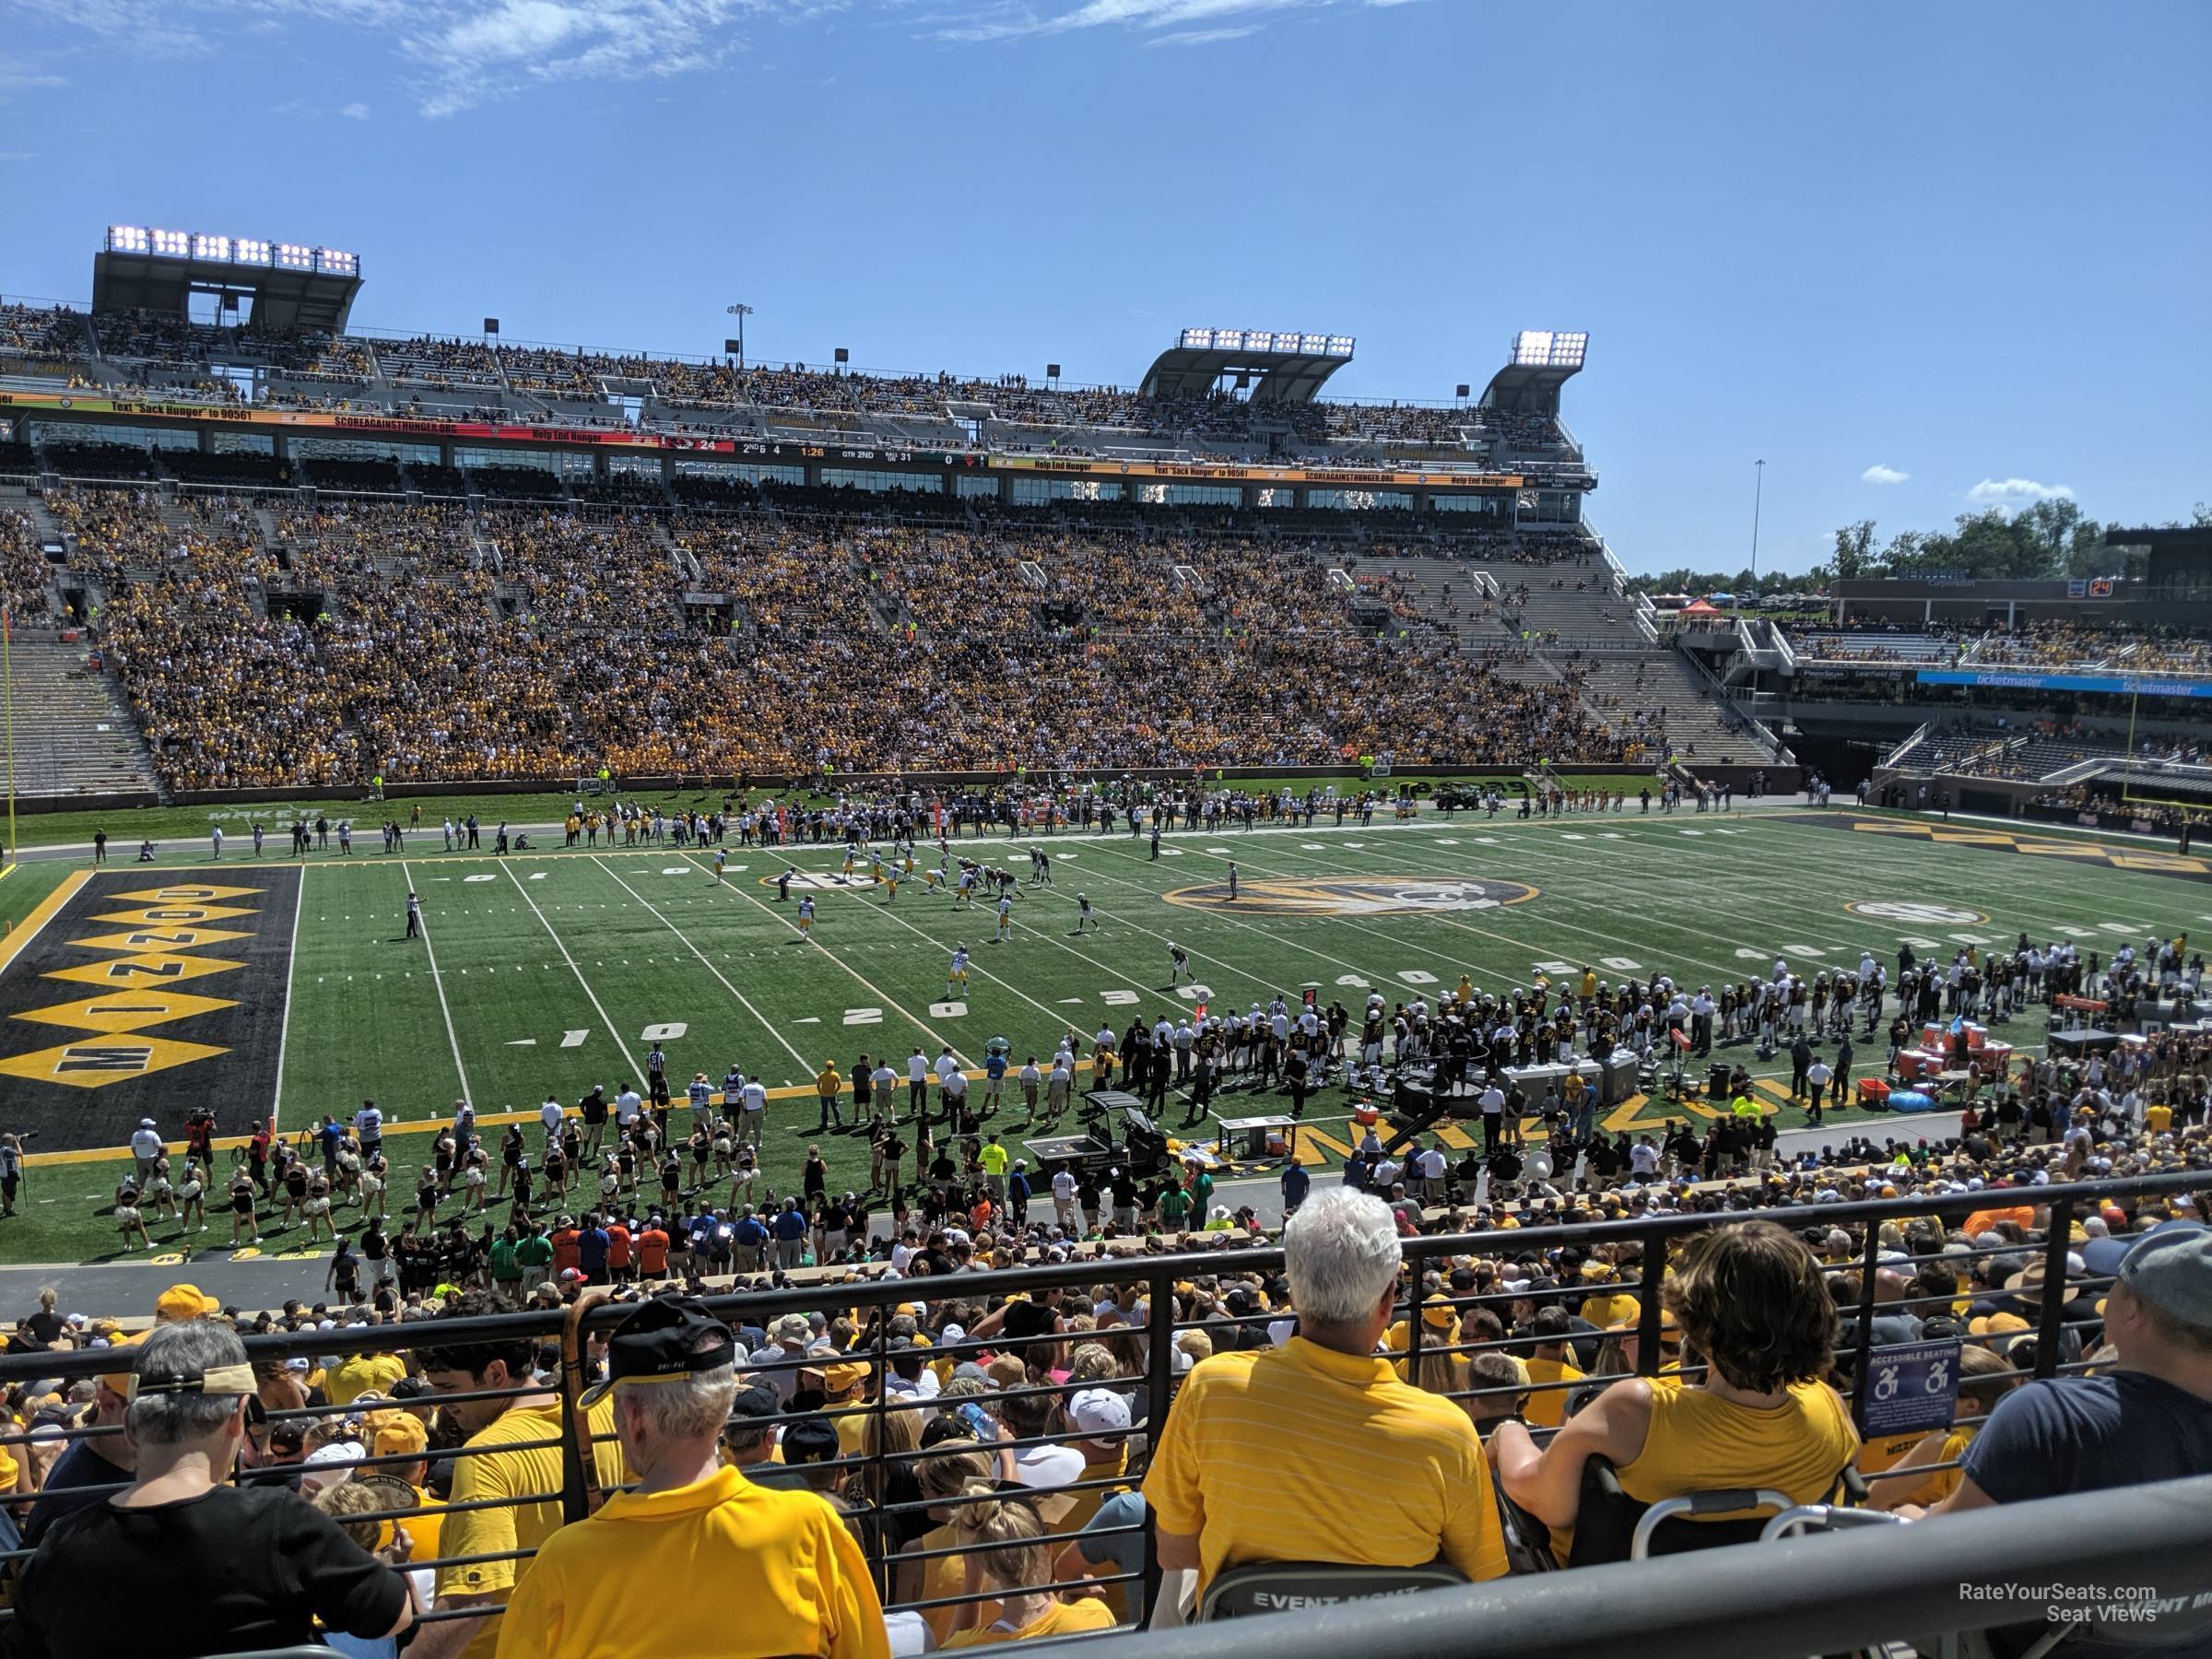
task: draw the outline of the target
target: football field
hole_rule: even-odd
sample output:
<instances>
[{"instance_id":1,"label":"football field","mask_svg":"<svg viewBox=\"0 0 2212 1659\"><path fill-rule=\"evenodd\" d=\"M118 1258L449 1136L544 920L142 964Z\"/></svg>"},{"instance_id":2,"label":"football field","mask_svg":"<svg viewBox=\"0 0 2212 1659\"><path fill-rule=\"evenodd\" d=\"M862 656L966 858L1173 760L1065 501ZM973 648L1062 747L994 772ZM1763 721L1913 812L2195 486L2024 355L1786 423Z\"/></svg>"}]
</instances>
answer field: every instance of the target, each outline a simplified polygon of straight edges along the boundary
<instances>
[{"instance_id":1,"label":"football field","mask_svg":"<svg viewBox=\"0 0 2212 1659\"><path fill-rule=\"evenodd\" d=\"M812 1078L821 1065L943 1051L977 1069L994 1036L1044 1064L1064 1031L1088 1054L1100 1024L1316 994L1358 1012L1371 987L1394 1002L1450 990L1464 973L1487 991L1591 969L1608 981L1667 972L1689 987L1762 976L1779 955L1798 973L1893 958L1901 941L1924 955L2031 935L2100 950L2212 925L2212 865L2144 846L1844 811L1642 815L1628 810L1548 821L1430 813L1406 824L1281 826L1166 837L1158 858L1128 835L963 840L953 851L1015 872L1012 938L994 944L994 913L903 881L895 899L834 847L731 847L722 882L699 847L559 849L500 856L411 845L405 855L191 856L147 866L22 874L48 890L10 935L0 980L0 1124L39 1132L26 1205L0 1239L6 1260L79 1259L111 1250L112 1149L147 1115L173 1141L190 1105L214 1105L226 1135L272 1109L288 1135L374 1098L387 1114L394 1209L405 1204L436 1123L465 1098L485 1123L640 1079L648 1050L665 1049L672 1088L735 1066L771 1087L765 1179L792 1191L806 1146L819 1138L838 1182L862 1185L867 1152L857 1137L818 1136ZM1304 1156L1335 1162L1354 1096L1332 1088L1313 1104ZM1611 1127L1656 1127L1666 1112L1640 1097L1612 1110ZM1186 950L1198 982L1169 989L1171 941ZM952 950L964 944L972 959L964 988L946 982ZM1052 885L1030 886L1030 846L1051 853ZM423 937L405 936L408 890L422 896ZM2014 1020L2008 1041L2040 1041L2041 1013ZM1089 898L1100 925L1077 935L1078 893ZM1232 1094L1219 1103L1229 1112L1280 1107ZM1880 1042L1861 1044L1859 1071L1879 1073ZM796 926L801 896L817 903L811 938ZM774 881L787 863L800 871L785 901Z\"/></svg>"}]
</instances>

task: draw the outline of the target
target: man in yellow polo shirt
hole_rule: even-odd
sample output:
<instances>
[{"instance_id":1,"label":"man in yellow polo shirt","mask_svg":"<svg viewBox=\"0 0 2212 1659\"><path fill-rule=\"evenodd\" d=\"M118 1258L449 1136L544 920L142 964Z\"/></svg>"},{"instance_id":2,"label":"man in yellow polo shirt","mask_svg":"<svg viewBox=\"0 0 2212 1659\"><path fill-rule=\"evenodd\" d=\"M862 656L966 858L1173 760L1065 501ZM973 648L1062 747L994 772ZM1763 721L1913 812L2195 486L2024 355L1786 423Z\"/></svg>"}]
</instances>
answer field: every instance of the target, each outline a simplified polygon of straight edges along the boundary
<instances>
[{"instance_id":1,"label":"man in yellow polo shirt","mask_svg":"<svg viewBox=\"0 0 2212 1659\"><path fill-rule=\"evenodd\" d=\"M717 1446L736 1391L732 1333L694 1300L663 1299L643 1303L609 1341L607 1380L584 1394L586 1404L610 1399L622 1450L639 1485L614 1496L591 1518L559 1531L540 1547L508 1606L497 1644L500 1659L592 1659L617 1653L707 1654L737 1651L821 1659L889 1659L886 1625L866 1559L836 1508L814 1492L768 1488L721 1465Z\"/></svg>"},{"instance_id":2,"label":"man in yellow polo shirt","mask_svg":"<svg viewBox=\"0 0 2212 1659\"><path fill-rule=\"evenodd\" d=\"M406 1364L396 1354L367 1352L348 1356L324 1374L323 1385L327 1399L332 1406L347 1406L364 1394L389 1394L394 1385L407 1373Z\"/></svg>"},{"instance_id":3,"label":"man in yellow polo shirt","mask_svg":"<svg viewBox=\"0 0 2212 1659\"><path fill-rule=\"evenodd\" d=\"M537 1385L534 1339L511 1337L441 1345L432 1321L417 1343L418 1360L435 1395L443 1396L519 1388L529 1391L513 1396L452 1401L441 1408L468 1433L464 1454L454 1459L452 1508L441 1520L440 1545L446 1556L472 1558L467 1563L438 1570L436 1608L496 1615L507 1601L524 1565L511 1553L536 1549L562 1525L562 1420L556 1394ZM493 1659L501 1620L494 1616L431 1621L409 1649L410 1659ZM601 1401L589 1415L601 1488L611 1490L625 1479L611 1402ZM504 1312L487 1290L470 1290L451 1306L442 1320L478 1318Z\"/></svg>"},{"instance_id":4,"label":"man in yellow polo shirt","mask_svg":"<svg viewBox=\"0 0 2212 1659\"><path fill-rule=\"evenodd\" d=\"M1320 1561L1382 1567L1428 1565L1440 1558L1474 1580L1502 1576L1507 1569L1488 1468L1470 1419L1456 1403L1401 1382L1375 1346L1393 1318L1401 1256L1394 1219L1381 1199L1337 1186L1314 1192L1285 1229L1285 1251L1299 1332L1281 1347L1218 1354L1194 1366L1169 1416L1143 1491L1157 1518L1160 1566L1197 1569L1201 1589L1223 1570L1253 1561Z\"/></svg>"}]
</instances>

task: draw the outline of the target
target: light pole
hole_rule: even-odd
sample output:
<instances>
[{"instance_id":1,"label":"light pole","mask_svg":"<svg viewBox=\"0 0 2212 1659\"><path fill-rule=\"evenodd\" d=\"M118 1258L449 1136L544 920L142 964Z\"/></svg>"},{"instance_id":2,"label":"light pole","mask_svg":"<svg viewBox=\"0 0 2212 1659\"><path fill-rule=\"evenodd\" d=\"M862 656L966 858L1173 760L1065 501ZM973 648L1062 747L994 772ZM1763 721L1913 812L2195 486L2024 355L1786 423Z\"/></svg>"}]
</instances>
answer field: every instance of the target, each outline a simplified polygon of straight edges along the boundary
<instances>
[{"instance_id":1,"label":"light pole","mask_svg":"<svg viewBox=\"0 0 2212 1659\"><path fill-rule=\"evenodd\" d=\"M754 309L750 305L740 302L728 305L725 309L727 313L737 318L737 367L741 372L745 370L744 319L753 313Z\"/></svg>"},{"instance_id":2,"label":"light pole","mask_svg":"<svg viewBox=\"0 0 2212 1659\"><path fill-rule=\"evenodd\" d=\"M1755 502L1753 534L1751 547L1750 571L1756 583L1760 510L1763 494L1763 470L1765 464L1763 458L1755 461Z\"/></svg>"}]
</instances>

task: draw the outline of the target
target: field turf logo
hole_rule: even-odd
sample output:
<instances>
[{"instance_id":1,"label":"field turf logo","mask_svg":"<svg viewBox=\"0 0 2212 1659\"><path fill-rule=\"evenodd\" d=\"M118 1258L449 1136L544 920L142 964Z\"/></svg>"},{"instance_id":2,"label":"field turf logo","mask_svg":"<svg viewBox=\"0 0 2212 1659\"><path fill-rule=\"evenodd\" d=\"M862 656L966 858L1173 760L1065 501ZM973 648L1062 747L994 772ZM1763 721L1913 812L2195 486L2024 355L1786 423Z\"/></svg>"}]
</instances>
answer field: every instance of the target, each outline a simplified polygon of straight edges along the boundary
<instances>
[{"instance_id":1,"label":"field turf logo","mask_svg":"<svg viewBox=\"0 0 2212 1659\"><path fill-rule=\"evenodd\" d=\"M0 1057L0 1075L92 1089L225 1053L226 1048L159 1035L158 1027L238 1005L233 1001L178 989L187 982L212 981L246 966L242 959L207 953L253 937L253 904L265 889L236 886L181 884L95 895L100 911L91 920L114 930L69 940L67 945L98 956L39 975L79 993L75 1000L18 1011L16 1020L88 1034L62 1044Z\"/></svg>"},{"instance_id":2,"label":"field turf logo","mask_svg":"<svg viewBox=\"0 0 2212 1659\"><path fill-rule=\"evenodd\" d=\"M1851 902L1843 906L1848 912L1866 918L1924 926L1959 926L1988 923L1991 919L1988 914L1967 907L1933 902L1893 900Z\"/></svg>"},{"instance_id":3,"label":"field turf logo","mask_svg":"<svg viewBox=\"0 0 2212 1659\"><path fill-rule=\"evenodd\" d=\"M1233 900L1226 881L1177 888L1162 895L1166 902L1184 908L1231 910L1257 914L1343 917L1478 912L1521 903L1538 896L1538 888L1516 882L1487 880L1453 880L1415 877L1257 877L1240 880Z\"/></svg>"}]
</instances>

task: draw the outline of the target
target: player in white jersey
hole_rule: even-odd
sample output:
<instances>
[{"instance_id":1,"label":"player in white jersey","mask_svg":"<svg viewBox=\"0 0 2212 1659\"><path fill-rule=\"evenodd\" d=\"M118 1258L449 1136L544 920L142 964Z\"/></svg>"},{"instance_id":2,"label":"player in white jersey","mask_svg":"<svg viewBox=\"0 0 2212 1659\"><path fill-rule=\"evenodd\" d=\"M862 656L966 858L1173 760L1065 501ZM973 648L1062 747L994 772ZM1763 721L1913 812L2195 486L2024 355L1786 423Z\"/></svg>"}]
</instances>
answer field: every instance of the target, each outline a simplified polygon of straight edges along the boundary
<instances>
[{"instance_id":1,"label":"player in white jersey","mask_svg":"<svg viewBox=\"0 0 2212 1659\"><path fill-rule=\"evenodd\" d=\"M992 942L1012 942L1012 929L1011 912L1013 904L1013 894L1003 890L998 901L996 929Z\"/></svg>"},{"instance_id":2,"label":"player in white jersey","mask_svg":"<svg viewBox=\"0 0 2212 1659\"><path fill-rule=\"evenodd\" d=\"M724 885L724 870L727 861L727 849L718 846L713 855L713 880L715 885Z\"/></svg>"},{"instance_id":3,"label":"player in white jersey","mask_svg":"<svg viewBox=\"0 0 2212 1659\"><path fill-rule=\"evenodd\" d=\"M956 984L963 997L967 987L970 959L963 944L956 944L948 967L947 989L947 1001L952 1000Z\"/></svg>"},{"instance_id":4,"label":"player in white jersey","mask_svg":"<svg viewBox=\"0 0 2212 1659\"><path fill-rule=\"evenodd\" d=\"M803 895L798 905L797 921L802 938L810 938L815 916L815 899L810 895Z\"/></svg>"},{"instance_id":5,"label":"player in white jersey","mask_svg":"<svg viewBox=\"0 0 2212 1659\"><path fill-rule=\"evenodd\" d=\"M972 908L973 892L978 877L974 865L963 863L957 882L957 891L953 903L955 908Z\"/></svg>"}]
</instances>

